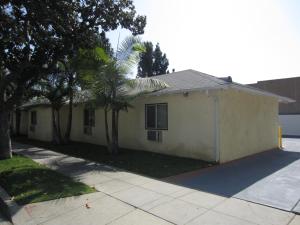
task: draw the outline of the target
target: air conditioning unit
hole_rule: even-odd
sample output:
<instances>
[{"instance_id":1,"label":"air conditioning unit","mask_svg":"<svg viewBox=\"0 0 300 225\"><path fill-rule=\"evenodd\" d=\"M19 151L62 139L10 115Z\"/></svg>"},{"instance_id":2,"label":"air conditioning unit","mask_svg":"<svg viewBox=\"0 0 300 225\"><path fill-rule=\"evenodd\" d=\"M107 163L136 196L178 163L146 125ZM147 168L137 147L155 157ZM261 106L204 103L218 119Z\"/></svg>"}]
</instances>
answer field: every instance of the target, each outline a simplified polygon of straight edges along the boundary
<instances>
[{"instance_id":1,"label":"air conditioning unit","mask_svg":"<svg viewBox=\"0 0 300 225\"><path fill-rule=\"evenodd\" d=\"M147 140L151 141L162 142L162 131L158 130L148 130L147 133Z\"/></svg>"}]
</instances>

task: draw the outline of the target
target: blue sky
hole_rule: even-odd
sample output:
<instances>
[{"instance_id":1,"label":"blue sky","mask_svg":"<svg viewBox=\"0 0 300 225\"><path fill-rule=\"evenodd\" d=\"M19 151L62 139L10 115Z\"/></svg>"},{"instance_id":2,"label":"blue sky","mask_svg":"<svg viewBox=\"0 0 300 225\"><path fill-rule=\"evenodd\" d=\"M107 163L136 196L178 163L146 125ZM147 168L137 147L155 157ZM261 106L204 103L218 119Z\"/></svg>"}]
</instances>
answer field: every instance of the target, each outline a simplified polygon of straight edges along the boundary
<instances>
[{"instance_id":1,"label":"blue sky","mask_svg":"<svg viewBox=\"0 0 300 225\"><path fill-rule=\"evenodd\" d=\"M176 0L135 0L134 3L139 14L147 15L147 25L145 29L145 34L141 36L143 40L159 42L162 50L166 53L170 63L170 70L174 68L177 70L192 69L218 76L232 76L235 81L242 83L250 83L261 80L300 76L300 0L186 0L182 1ZM111 40L113 47L117 46L117 38L120 32L120 40L130 34L124 30L112 31L108 36ZM136 71L132 71L131 77L135 75Z\"/></svg>"}]
</instances>

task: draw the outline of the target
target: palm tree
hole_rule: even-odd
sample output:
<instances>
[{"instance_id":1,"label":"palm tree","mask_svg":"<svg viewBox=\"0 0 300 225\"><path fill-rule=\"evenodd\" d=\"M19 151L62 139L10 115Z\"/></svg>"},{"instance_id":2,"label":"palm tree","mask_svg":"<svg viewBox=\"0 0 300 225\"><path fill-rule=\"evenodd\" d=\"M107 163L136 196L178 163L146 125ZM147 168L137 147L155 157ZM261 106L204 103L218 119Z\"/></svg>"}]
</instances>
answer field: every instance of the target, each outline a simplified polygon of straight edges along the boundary
<instances>
[{"instance_id":1,"label":"palm tree","mask_svg":"<svg viewBox=\"0 0 300 225\"><path fill-rule=\"evenodd\" d=\"M53 132L52 141L56 144L62 144L63 140L61 132L60 115L60 111L66 101L69 91L67 84L67 78L62 75L62 71L57 67L50 73L46 76L41 79L36 85L32 87L31 91L34 95L38 96L38 99L45 102L49 102L51 106L52 114L52 122Z\"/></svg>"},{"instance_id":2,"label":"palm tree","mask_svg":"<svg viewBox=\"0 0 300 225\"><path fill-rule=\"evenodd\" d=\"M130 79L127 77L133 66L137 65L140 53L145 50L139 38L130 36L125 39L118 48L113 57L106 56L105 58L99 66L95 68L94 72L85 77L85 81L89 81L91 91L94 97L94 103L99 107L103 107L105 118L105 126L107 146L109 151L114 154L118 153L119 146L118 141L118 135L119 113L121 111L127 111L129 106L131 108L130 102L137 97L142 94L162 89L168 86L167 84L157 79L151 78L144 78ZM110 136L108 121L108 112L111 111L111 134Z\"/></svg>"}]
</instances>

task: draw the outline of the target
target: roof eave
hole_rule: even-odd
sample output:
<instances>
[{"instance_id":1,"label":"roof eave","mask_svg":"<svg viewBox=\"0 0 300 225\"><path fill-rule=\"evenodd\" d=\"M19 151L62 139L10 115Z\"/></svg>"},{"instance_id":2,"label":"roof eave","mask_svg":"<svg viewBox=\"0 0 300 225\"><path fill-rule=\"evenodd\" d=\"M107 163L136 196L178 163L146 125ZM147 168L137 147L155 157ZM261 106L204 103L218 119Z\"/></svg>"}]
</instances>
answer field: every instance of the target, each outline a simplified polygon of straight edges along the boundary
<instances>
[{"instance_id":1,"label":"roof eave","mask_svg":"<svg viewBox=\"0 0 300 225\"><path fill-rule=\"evenodd\" d=\"M296 101L290 98L282 96L265 91L257 89L257 88L250 87L246 87L241 85L231 84L229 84L230 87L235 89L244 91L255 94L267 96L277 98L279 103L292 103L296 102Z\"/></svg>"},{"instance_id":2,"label":"roof eave","mask_svg":"<svg viewBox=\"0 0 300 225\"><path fill-rule=\"evenodd\" d=\"M158 96L174 94L179 94L189 92L205 91L208 90L221 90L228 89L228 86L224 85L216 87L205 87L199 88L183 89L170 91L164 92L158 92L160 91L148 93L143 96Z\"/></svg>"}]
</instances>

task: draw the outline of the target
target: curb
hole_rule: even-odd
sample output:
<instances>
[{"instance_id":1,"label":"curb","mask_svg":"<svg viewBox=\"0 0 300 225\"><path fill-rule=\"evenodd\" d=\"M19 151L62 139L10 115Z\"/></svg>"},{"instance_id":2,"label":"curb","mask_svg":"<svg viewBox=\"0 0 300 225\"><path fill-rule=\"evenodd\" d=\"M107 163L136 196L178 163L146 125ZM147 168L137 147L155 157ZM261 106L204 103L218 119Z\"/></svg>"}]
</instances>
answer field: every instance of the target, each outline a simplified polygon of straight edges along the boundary
<instances>
[{"instance_id":1,"label":"curb","mask_svg":"<svg viewBox=\"0 0 300 225\"><path fill-rule=\"evenodd\" d=\"M19 206L0 185L0 208L1 212L4 212L4 215L12 224L17 225L36 225L36 224L31 217L26 211L24 207Z\"/></svg>"},{"instance_id":2,"label":"curb","mask_svg":"<svg viewBox=\"0 0 300 225\"><path fill-rule=\"evenodd\" d=\"M12 219L8 204L7 204L9 200L10 202L10 197L2 187L0 185L0 209L2 214L5 218L6 219L10 222L12 223L13 222Z\"/></svg>"},{"instance_id":3,"label":"curb","mask_svg":"<svg viewBox=\"0 0 300 225\"><path fill-rule=\"evenodd\" d=\"M4 200L0 197L0 207L1 215L7 220L12 223L12 220L9 209L7 205Z\"/></svg>"}]
</instances>

